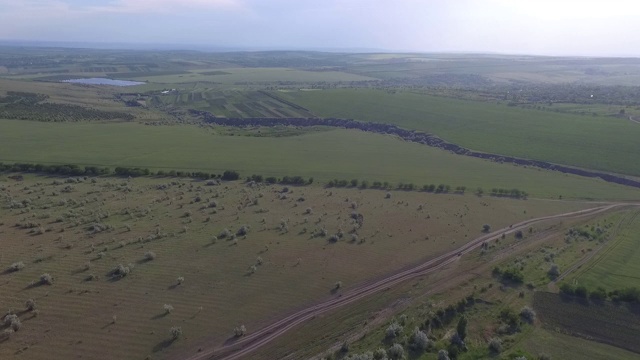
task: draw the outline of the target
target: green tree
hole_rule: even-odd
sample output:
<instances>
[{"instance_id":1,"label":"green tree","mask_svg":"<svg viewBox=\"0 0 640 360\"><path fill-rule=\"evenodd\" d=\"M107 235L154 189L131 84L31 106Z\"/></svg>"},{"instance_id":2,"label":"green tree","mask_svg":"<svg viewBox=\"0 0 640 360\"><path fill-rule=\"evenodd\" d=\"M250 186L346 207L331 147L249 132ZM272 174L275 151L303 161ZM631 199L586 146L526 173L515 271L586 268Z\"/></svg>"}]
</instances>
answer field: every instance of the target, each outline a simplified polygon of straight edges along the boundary
<instances>
[{"instance_id":1,"label":"green tree","mask_svg":"<svg viewBox=\"0 0 640 360\"><path fill-rule=\"evenodd\" d=\"M467 317L463 316L459 319L456 330L458 334L463 341L466 338L467 334L467 326L468 322Z\"/></svg>"}]
</instances>

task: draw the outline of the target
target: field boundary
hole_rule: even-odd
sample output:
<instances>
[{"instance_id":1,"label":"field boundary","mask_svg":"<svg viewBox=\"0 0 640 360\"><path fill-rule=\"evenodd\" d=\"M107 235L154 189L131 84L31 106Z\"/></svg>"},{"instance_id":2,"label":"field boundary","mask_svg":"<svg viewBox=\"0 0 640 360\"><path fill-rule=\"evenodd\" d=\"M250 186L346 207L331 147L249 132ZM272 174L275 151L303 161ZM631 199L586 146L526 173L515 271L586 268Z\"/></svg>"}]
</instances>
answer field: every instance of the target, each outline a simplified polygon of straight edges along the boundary
<instances>
[{"instance_id":1,"label":"field boundary","mask_svg":"<svg viewBox=\"0 0 640 360\"><path fill-rule=\"evenodd\" d=\"M619 175L556 164L544 161L534 160L496 154L474 151L444 140L432 134L419 131L403 129L395 125L381 123L357 121L352 119L328 118L229 118L217 117L209 112L191 109L189 111L192 115L200 116L206 123L235 127L261 126L265 127L284 126L297 126L301 127L324 126L361 130L367 132L395 135L406 141L414 142L452 152L456 154L489 160L502 163L509 163L521 166L530 166L548 170L558 171L563 173L593 178L599 178L605 181L622 185L640 188L640 181L633 180Z\"/></svg>"}]
</instances>

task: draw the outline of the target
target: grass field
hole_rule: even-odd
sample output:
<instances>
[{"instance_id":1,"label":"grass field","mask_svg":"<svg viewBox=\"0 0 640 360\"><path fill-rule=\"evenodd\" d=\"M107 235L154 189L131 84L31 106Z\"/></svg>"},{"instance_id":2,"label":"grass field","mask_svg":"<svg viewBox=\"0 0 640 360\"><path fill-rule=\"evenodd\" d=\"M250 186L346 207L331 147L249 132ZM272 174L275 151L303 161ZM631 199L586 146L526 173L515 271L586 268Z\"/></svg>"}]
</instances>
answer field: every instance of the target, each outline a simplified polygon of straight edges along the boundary
<instances>
[{"instance_id":1,"label":"grass field","mask_svg":"<svg viewBox=\"0 0 640 360\"><path fill-rule=\"evenodd\" d=\"M579 271L576 275L572 277L572 281L585 286L590 289L594 289L598 287L603 287L609 291L629 287L640 287L640 235L640 218L638 211L631 213L629 219L625 221L625 225L619 232L615 238L610 240L608 247L592 261Z\"/></svg>"},{"instance_id":2,"label":"grass field","mask_svg":"<svg viewBox=\"0 0 640 360\"><path fill-rule=\"evenodd\" d=\"M249 187L239 182L207 187L204 182L176 179L149 179L99 178L94 181L27 176L26 181L15 181L1 175L0 235L3 240L3 251L0 257L0 303L16 311L22 320L23 327L0 347L0 358L14 358L19 350L31 359L82 357L101 352L111 358L142 358L149 354L162 359L164 352L188 348L205 337L222 342L232 334L232 328L245 323L250 331L293 309L333 295L331 291L336 281L342 281L345 288L444 252L478 236L484 222L500 228L522 219L587 207L591 204L534 200L523 201L465 196L396 192L390 200L376 190L334 189L330 191L318 186L297 187L284 194L281 186ZM226 228L235 234L243 224L249 226L249 234L232 239L213 239ZM185 338L173 344L167 341L170 326L182 326ZM119 280L108 273L119 264L129 266L132 273ZM26 299L34 299L38 305L38 315L22 311ZM358 228L349 216L354 210L364 216L364 224ZM54 278L53 285L40 284L37 279L46 272ZM24 269L14 272L3 271L19 260L24 263ZM333 244L328 238L342 229L344 237ZM328 236L311 236L322 228L327 230ZM169 314L164 313L164 303L176 308ZM354 227L359 239L352 241L350 233ZM146 251L154 252L155 258L145 260ZM183 285L177 285L177 277L185 278ZM251 265L256 265L255 274L251 274ZM88 281L90 273L98 278Z\"/></svg>"},{"instance_id":3,"label":"grass field","mask_svg":"<svg viewBox=\"0 0 640 360\"><path fill-rule=\"evenodd\" d=\"M240 136L217 136L211 131L193 126L146 126L134 123L118 124L55 124L18 121L0 121L0 161L11 162L70 163L88 165L144 167L159 169L205 170L219 172L229 169L238 170L244 177L254 173L274 176L295 175L310 176L321 182L337 178L412 183L417 185L445 183L453 187L466 186L472 192L479 186L487 191L493 188L520 188L535 197L614 199L640 199L639 189L607 183L603 181L536 169L519 167L450 154L441 150L413 143L404 142L392 137L351 130L333 130L283 138Z\"/></svg>"},{"instance_id":4,"label":"grass field","mask_svg":"<svg viewBox=\"0 0 640 360\"><path fill-rule=\"evenodd\" d=\"M540 160L632 175L640 175L640 163L628 160L640 155L640 143L636 141L640 134L640 126L625 119L602 117L582 116L544 111L530 110L483 102L474 102L402 92L394 94L377 90L346 89L308 92L294 92L280 93L320 116L350 118L361 120L395 124L405 128L421 130L435 134L451 142L476 150Z\"/></svg>"}]
</instances>

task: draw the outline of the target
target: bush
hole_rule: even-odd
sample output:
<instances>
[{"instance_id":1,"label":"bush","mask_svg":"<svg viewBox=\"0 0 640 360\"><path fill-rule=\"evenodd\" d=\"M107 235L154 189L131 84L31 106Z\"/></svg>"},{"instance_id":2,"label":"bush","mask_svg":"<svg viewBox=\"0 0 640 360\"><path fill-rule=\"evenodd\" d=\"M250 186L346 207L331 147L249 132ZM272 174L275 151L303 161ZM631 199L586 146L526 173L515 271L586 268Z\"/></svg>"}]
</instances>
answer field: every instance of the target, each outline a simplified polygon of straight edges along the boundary
<instances>
[{"instance_id":1,"label":"bush","mask_svg":"<svg viewBox=\"0 0 640 360\"><path fill-rule=\"evenodd\" d=\"M514 237L519 240L523 238L523 232L520 230L519 230L515 232Z\"/></svg>"},{"instance_id":2,"label":"bush","mask_svg":"<svg viewBox=\"0 0 640 360\"><path fill-rule=\"evenodd\" d=\"M579 286L577 287L576 287L574 292L575 296L582 298L587 298L588 294L588 290L583 286Z\"/></svg>"},{"instance_id":3,"label":"bush","mask_svg":"<svg viewBox=\"0 0 640 360\"><path fill-rule=\"evenodd\" d=\"M4 317L4 322L5 326L9 326L13 331L18 331L21 327L21 322L17 315L13 314L9 314Z\"/></svg>"},{"instance_id":4,"label":"bush","mask_svg":"<svg viewBox=\"0 0 640 360\"><path fill-rule=\"evenodd\" d=\"M168 304L164 304L163 308L165 312L165 314L170 314L173 310L174 309L172 305Z\"/></svg>"},{"instance_id":5,"label":"bush","mask_svg":"<svg viewBox=\"0 0 640 360\"><path fill-rule=\"evenodd\" d=\"M150 261L155 259L156 258L156 254L152 251L148 251L144 254L144 258L146 261Z\"/></svg>"},{"instance_id":6,"label":"bush","mask_svg":"<svg viewBox=\"0 0 640 360\"><path fill-rule=\"evenodd\" d=\"M448 350L442 349L438 351L438 355L437 359L440 360L450 360L449 355L447 351Z\"/></svg>"},{"instance_id":7,"label":"bush","mask_svg":"<svg viewBox=\"0 0 640 360\"><path fill-rule=\"evenodd\" d=\"M527 306L526 306L521 309L520 316L532 325L536 318L536 312L531 308Z\"/></svg>"},{"instance_id":8,"label":"bush","mask_svg":"<svg viewBox=\"0 0 640 360\"><path fill-rule=\"evenodd\" d=\"M25 304L26 308L28 311L32 311L36 310L36 303L34 299L28 299Z\"/></svg>"},{"instance_id":9,"label":"bush","mask_svg":"<svg viewBox=\"0 0 640 360\"><path fill-rule=\"evenodd\" d=\"M249 226L245 225L243 225L237 230L236 235L239 236L246 236L249 231Z\"/></svg>"},{"instance_id":10,"label":"bush","mask_svg":"<svg viewBox=\"0 0 640 360\"><path fill-rule=\"evenodd\" d=\"M130 272L131 270L129 266L124 266L121 264L120 263L117 267L112 270L112 275L116 276L121 278L127 276Z\"/></svg>"},{"instance_id":11,"label":"bush","mask_svg":"<svg viewBox=\"0 0 640 360\"><path fill-rule=\"evenodd\" d=\"M489 350L494 353L497 354L501 353L503 348L502 345L502 340L499 338L493 338L489 341L488 346Z\"/></svg>"},{"instance_id":12,"label":"bush","mask_svg":"<svg viewBox=\"0 0 640 360\"><path fill-rule=\"evenodd\" d=\"M181 276L177 278L177 284L180 285L184 282L184 277Z\"/></svg>"},{"instance_id":13,"label":"bush","mask_svg":"<svg viewBox=\"0 0 640 360\"><path fill-rule=\"evenodd\" d=\"M225 228L219 235L218 237L221 239L223 239L228 238L232 236L232 234L229 230Z\"/></svg>"},{"instance_id":14,"label":"bush","mask_svg":"<svg viewBox=\"0 0 640 360\"><path fill-rule=\"evenodd\" d=\"M491 226L488 224L484 224L482 227L482 231L486 233L488 233L490 230Z\"/></svg>"},{"instance_id":15,"label":"bush","mask_svg":"<svg viewBox=\"0 0 640 360\"><path fill-rule=\"evenodd\" d=\"M387 353L389 357L389 359L396 360L402 359L404 356L404 349L402 345L397 343L395 343L388 349Z\"/></svg>"},{"instance_id":16,"label":"bush","mask_svg":"<svg viewBox=\"0 0 640 360\"><path fill-rule=\"evenodd\" d=\"M176 340L180 338L181 337L183 333L181 327L175 326L170 328L169 333L171 337L172 340Z\"/></svg>"},{"instance_id":17,"label":"bush","mask_svg":"<svg viewBox=\"0 0 640 360\"><path fill-rule=\"evenodd\" d=\"M387 359L387 354L386 350L382 348L378 348L378 349L374 351L373 355L373 359L376 360L382 360Z\"/></svg>"},{"instance_id":18,"label":"bush","mask_svg":"<svg viewBox=\"0 0 640 360\"><path fill-rule=\"evenodd\" d=\"M17 262L16 262L10 265L7 270L9 272L15 272L20 270L24 268L25 266L23 262L21 261Z\"/></svg>"},{"instance_id":19,"label":"bush","mask_svg":"<svg viewBox=\"0 0 640 360\"><path fill-rule=\"evenodd\" d=\"M548 274L549 278L553 280L557 278L560 274L560 273L558 265L554 264L553 263L548 271Z\"/></svg>"},{"instance_id":20,"label":"bush","mask_svg":"<svg viewBox=\"0 0 640 360\"><path fill-rule=\"evenodd\" d=\"M53 283L53 278L50 274L46 273L45 273L40 276L40 282L41 284L52 285Z\"/></svg>"},{"instance_id":21,"label":"bush","mask_svg":"<svg viewBox=\"0 0 640 360\"><path fill-rule=\"evenodd\" d=\"M389 338L395 338L399 336L402 332L403 328L399 323L394 321L394 322L389 325L386 330L386 337Z\"/></svg>"},{"instance_id":22,"label":"bush","mask_svg":"<svg viewBox=\"0 0 640 360\"><path fill-rule=\"evenodd\" d=\"M241 325L241 326L234 328L234 334L236 337L240 337L246 334L246 329L245 325Z\"/></svg>"},{"instance_id":23,"label":"bush","mask_svg":"<svg viewBox=\"0 0 640 360\"><path fill-rule=\"evenodd\" d=\"M240 176L238 172L231 170L225 170L222 176L223 181L224 180L230 181L239 180L240 178Z\"/></svg>"},{"instance_id":24,"label":"bush","mask_svg":"<svg viewBox=\"0 0 640 360\"><path fill-rule=\"evenodd\" d=\"M430 341L427 336L425 332L418 330L420 329L416 327L413 334L412 339L412 344L414 348L420 351L423 351L429 348L430 344Z\"/></svg>"}]
</instances>

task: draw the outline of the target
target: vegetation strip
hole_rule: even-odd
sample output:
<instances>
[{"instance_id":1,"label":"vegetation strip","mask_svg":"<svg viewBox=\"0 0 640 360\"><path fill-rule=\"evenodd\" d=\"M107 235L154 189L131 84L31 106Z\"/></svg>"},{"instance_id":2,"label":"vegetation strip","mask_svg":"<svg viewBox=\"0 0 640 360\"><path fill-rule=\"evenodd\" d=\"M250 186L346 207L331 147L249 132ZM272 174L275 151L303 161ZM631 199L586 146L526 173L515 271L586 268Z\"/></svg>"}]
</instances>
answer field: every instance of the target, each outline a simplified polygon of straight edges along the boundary
<instances>
[{"instance_id":1,"label":"vegetation strip","mask_svg":"<svg viewBox=\"0 0 640 360\"><path fill-rule=\"evenodd\" d=\"M633 187L640 188L640 182L620 176L601 172L582 169L540 161L474 151L446 141L432 134L411 130L406 130L394 125L379 123L363 122L350 119L326 118L221 118L204 111L190 109L190 113L197 116L201 116L205 122L225 126L239 127L260 126L266 127L281 126L299 126L303 127L320 126L338 127L348 129L357 129L367 132L396 135L404 140L418 143L451 151L459 155L463 155L490 160L503 163L512 163L517 165L538 167L547 170L554 170L564 173L594 178L600 178L605 181Z\"/></svg>"}]
</instances>

